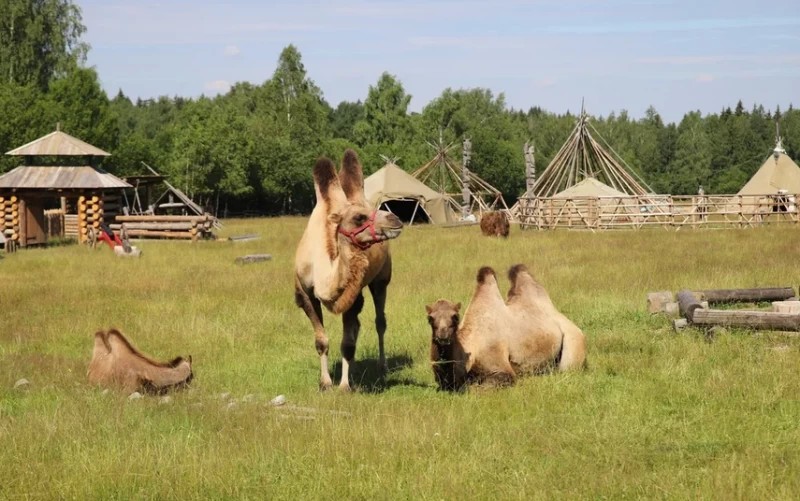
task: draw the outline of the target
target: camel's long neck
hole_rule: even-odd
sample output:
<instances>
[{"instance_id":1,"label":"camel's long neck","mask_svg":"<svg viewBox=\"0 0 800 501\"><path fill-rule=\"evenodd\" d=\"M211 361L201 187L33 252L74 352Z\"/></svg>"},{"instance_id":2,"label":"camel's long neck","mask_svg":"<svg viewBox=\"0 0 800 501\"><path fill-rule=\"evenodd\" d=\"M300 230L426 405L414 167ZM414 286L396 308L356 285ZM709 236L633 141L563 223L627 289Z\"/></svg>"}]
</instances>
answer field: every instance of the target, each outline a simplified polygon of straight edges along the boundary
<instances>
[{"instance_id":1,"label":"camel's long neck","mask_svg":"<svg viewBox=\"0 0 800 501\"><path fill-rule=\"evenodd\" d=\"M435 360L432 362L454 362L453 347L453 343L446 345L436 343L432 343Z\"/></svg>"},{"instance_id":2,"label":"camel's long neck","mask_svg":"<svg viewBox=\"0 0 800 501\"><path fill-rule=\"evenodd\" d=\"M325 286L316 288L316 295L330 311L337 314L348 310L352 305L360 293L363 286L363 282L369 263L367 256L364 252L353 248L345 239L339 237L335 225L326 237L326 243L328 250L330 268L326 270L325 277L319 277L324 280L316 282Z\"/></svg>"}]
</instances>

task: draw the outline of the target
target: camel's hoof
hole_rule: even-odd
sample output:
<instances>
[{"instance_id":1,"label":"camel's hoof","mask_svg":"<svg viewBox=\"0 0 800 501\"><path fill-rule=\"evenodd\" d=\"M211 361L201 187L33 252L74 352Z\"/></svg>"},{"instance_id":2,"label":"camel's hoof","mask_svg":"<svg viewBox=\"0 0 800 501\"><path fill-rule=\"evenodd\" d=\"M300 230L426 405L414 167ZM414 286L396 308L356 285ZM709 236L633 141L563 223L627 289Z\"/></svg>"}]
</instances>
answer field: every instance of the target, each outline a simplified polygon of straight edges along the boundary
<instances>
[{"instance_id":1,"label":"camel's hoof","mask_svg":"<svg viewBox=\"0 0 800 501\"><path fill-rule=\"evenodd\" d=\"M319 390L320 392L324 392L329 390L333 387L331 382L320 382L319 386Z\"/></svg>"},{"instance_id":2,"label":"camel's hoof","mask_svg":"<svg viewBox=\"0 0 800 501\"><path fill-rule=\"evenodd\" d=\"M341 385L341 383L338 387L339 391L347 393L353 392L353 388L348 384L346 385Z\"/></svg>"}]
</instances>

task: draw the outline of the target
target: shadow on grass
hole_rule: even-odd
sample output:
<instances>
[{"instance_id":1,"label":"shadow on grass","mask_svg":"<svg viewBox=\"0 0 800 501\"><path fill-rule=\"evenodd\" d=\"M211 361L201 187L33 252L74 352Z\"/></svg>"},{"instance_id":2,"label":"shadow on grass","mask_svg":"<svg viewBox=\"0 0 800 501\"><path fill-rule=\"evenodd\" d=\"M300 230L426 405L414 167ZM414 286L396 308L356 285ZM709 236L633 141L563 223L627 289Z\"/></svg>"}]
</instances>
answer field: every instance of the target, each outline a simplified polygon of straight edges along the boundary
<instances>
[{"instance_id":1,"label":"shadow on grass","mask_svg":"<svg viewBox=\"0 0 800 501\"><path fill-rule=\"evenodd\" d=\"M387 358L388 373L384 376L379 367L377 358L357 359L355 365L351 367L350 378L351 385L360 393L381 393L392 387L401 385L408 386L426 387L428 386L406 377L398 378L392 377L393 373L412 367L414 363L412 358L406 354L391 356ZM334 379L337 383L341 377L341 360L334 362L333 369Z\"/></svg>"}]
</instances>

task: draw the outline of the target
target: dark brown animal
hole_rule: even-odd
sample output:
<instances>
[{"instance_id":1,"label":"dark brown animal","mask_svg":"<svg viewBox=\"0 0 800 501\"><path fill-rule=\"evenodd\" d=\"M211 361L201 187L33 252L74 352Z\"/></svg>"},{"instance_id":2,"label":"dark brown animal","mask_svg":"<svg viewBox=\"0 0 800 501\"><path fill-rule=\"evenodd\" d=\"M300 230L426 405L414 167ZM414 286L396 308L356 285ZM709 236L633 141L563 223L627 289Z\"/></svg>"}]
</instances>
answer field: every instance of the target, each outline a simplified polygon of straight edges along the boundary
<instances>
[{"instance_id":1,"label":"dark brown animal","mask_svg":"<svg viewBox=\"0 0 800 501\"><path fill-rule=\"evenodd\" d=\"M459 324L457 320L460 305L442 299L425 308L432 328L432 360L437 383L442 390L458 390L471 383L499 386L511 384L521 375L541 373L551 370L565 371L585 367L586 353L586 337L578 327L556 309L545 290L530 274L524 264L511 267L508 274L511 285L507 300L503 300L498 287L494 270L487 266L478 271L476 291Z\"/></svg>"},{"instance_id":2,"label":"dark brown animal","mask_svg":"<svg viewBox=\"0 0 800 501\"><path fill-rule=\"evenodd\" d=\"M384 340L386 325L384 312L387 289L391 279L392 264L388 241L399 236L404 225L393 213L372 208L365 200L363 190L363 170L355 151L346 150L338 175L332 161L326 158L318 159L313 171L316 196L316 203L295 254L295 301L311 322L314 330L315 346L320 359L320 388L324 390L333 386L328 367L329 340L323 325L322 306L334 314L342 314L343 322L341 381L338 388L346 391L350 390L349 373L354 360L360 325L358 317L364 305L363 289L368 286L373 299L376 316L375 323L378 336L379 364L380 371L386 371Z\"/></svg>"},{"instance_id":3,"label":"dark brown animal","mask_svg":"<svg viewBox=\"0 0 800 501\"><path fill-rule=\"evenodd\" d=\"M435 380L440 389L452 391L456 390L454 366L455 362L453 351L454 343L459 324L460 303L453 303L443 298L430 305L426 305L426 311L428 315L428 322L432 329L431 350L431 362Z\"/></svg>"},{"instance_id":4,"label":"dark brown animal","mask_svg":"<svg viewBox=\"0 0 800 501\"><path fill-rule=\"evenodd\" d=\"M500 211L486 212L483 215L480 222L480 227L483 235L501 237L507 238L510 231L510 225L508 219L504 213Z\"/></svg>"},{"instance_id":5,"label":"dark brown animal","mask_svg":"<svg viewBox=\"0 0 800 501\"><path fill-rule=\"evenodd\" d=\"M106 332L98 331L95 335L93 352L88 371L88 378L91 383L106 387L115 387L129 393L136 391L144 393L161 394L173 389L180 389L189 384L193 378L191 355L186 359L178 357L169 362L164 363L156 361L138 351L122 333L113 328Z\"/></svg>"}]
</instances>

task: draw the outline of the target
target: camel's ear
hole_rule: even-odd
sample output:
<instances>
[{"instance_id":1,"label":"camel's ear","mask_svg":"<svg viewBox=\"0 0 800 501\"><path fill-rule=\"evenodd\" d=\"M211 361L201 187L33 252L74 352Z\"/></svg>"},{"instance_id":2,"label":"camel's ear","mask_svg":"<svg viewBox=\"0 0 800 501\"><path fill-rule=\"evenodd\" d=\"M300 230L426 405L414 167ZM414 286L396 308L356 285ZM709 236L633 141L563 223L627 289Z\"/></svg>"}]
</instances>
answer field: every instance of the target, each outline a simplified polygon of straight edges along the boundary
<instances>
[{"instance_id":1,"label":"camel's ear","mask_svg":"<svg viewBox=\"0 0 800 501\"><path fill-rule=\"evenodd\" d=\"M192 365L192 356L190 355L188 355L187 359L190 366Z\"/></svg>"},{"instance_id":2,"label":"camel's ear","mask_svg":"<svg viewBox=\"0 0 800 501\"><path fill-rule=\"evenodd\" d=\"M313 170L313 176L318 203L320 201L330 204L331 196L331 190L337 189L341 189L338 178L335 171L335 167L332 161L326 157L322 157L317 160Z\"/></svg>"},{"instance_id":3,"label":"camel's ear","mask_svg":"<svg viewBox=\"0 0 800 501\"><path fill-rule=\"evenodd\" d=\"M425 308L428 315L430 315L431 314L433 310L431 306L429 305L425 305Z\"/></svg>"},{"instance_id":4,"label":"camel's ear","mask_svg":"<svg viewBox=\"0 0 800 501\"><path fill-rule=\"evenodd\" d=\"M363 170L358 157L355 151L351 149L347 149L344 154L342 165L339 175L342 188L348 201L355 203L362 201L364 197L363 193L364 187Z\"/></svg>"},{"instance_id":5,"label":"camel's ear","mask_svg":"<svg viewBox=\"0 0 800 501\"><path fill-rule=\"evenodd\" d=\"M459 312L461 307L461 303L459 302L455 304L454 307L457 313L458 312Z\"/></svg>"}]
</instances>

